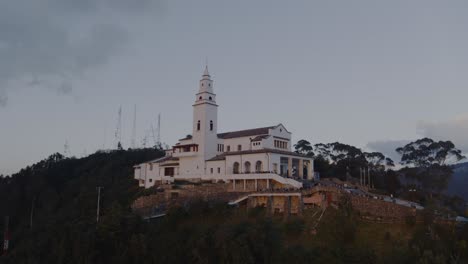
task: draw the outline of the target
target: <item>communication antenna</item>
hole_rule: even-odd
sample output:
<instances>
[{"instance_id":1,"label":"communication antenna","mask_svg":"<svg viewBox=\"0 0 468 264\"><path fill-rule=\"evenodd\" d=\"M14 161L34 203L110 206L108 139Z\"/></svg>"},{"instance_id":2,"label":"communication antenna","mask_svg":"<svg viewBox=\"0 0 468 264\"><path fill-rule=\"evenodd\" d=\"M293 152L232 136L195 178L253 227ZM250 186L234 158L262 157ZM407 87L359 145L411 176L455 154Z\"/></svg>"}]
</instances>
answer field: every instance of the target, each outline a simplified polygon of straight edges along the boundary
<instances>
[{"instance_id":1,"label":"communication antenna","mask_svg":"<svg viewBox=\"0 0 468 264\"><path fill-rule=\"evenodd\" d=\"M66 139L64 146L64 150L63 154L65 157L69 157L70 153L69 152L69 145L67 140Z\"/></svg>"},{"instance_id":2,"label":"communication antenna","mask_svg":"<svg viewBox=\"0 0 468 264\"><path fill-rule=\"evenodd\" d=\"M136 103L134 106L133 127L132 130L131 147L132 149L136 148Z\"/></svg>"},{"instance_id":3,"label":"communication antenna","mask_svg":"<svg viewBox=\"0 0 468 264\"><path fill-rule=\"evenodd\" d=\"M104 150L106 149L107 133L107 129L108 128L104 127L104 131L103 142L102 149Z\"/></svg>"},{"instance_id":4,"label":"communication antenna","mask_svg":"<svg viewBox=\"0 0 468 264\"><path fill-rule=\"evenodd\" d=\"M157 143L158 143L156 137L154 127L152 123L151 126L151 130L153 141L155 147Z\"/></svg>"},{"instance_id":5,"label":"communication antenna","mask_svg":"<svg viewBox=\"0 0 468 264\"><path fill-rule=\"evenodd\" d=\"M145 131L145 134L142 140L142 147L145 148L146 148L148 139L148 131Z\"/></svg>"},{"instance_id":6,"label":"communication antenna","mask_svg":"<svg viewBox=\"0 0 468 264\"><path fill-rule=\"evenodd\" d=\"M122 108L120 105L118 112L118 116L116 129L115 134L115 145L117 149L120 142L121 145L121 135L122 117Z\"/></svg>"},{"instance_id":7,"label":"communication antenna","mask_svg":"<svg viewBox=\"0 0 468 264\"><path fill-rule=\"evenodd\" d=\"M161 143L161 131L160 133L161 127L161 115L159 112L158 117L157 133L157 144L160 145Z\"/></svg>"}]
</instances>

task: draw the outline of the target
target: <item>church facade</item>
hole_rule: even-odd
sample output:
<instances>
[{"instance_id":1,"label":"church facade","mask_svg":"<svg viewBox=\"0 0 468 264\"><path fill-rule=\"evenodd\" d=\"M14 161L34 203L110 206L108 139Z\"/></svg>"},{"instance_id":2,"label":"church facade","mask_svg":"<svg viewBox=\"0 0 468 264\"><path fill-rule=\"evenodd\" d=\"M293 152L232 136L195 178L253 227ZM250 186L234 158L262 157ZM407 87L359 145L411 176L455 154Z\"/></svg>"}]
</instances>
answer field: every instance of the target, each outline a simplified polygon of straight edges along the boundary
<instances>
[{"instance_id":1,"label":"church facade","mask_svg":"<svg viewBox=\"0 0 468 264\"><path fill-rule=\"evenodd\" d=\"M139 181L139 187L149 188L157 184L169 184L177 180L204 181L217 181L232 182L235 190L235 182L244 182L249 181L254 182L257 190L257 181L267 182L266 186L275 185L302 188L302 180L310 180L314 178L313 167L313 160L309 157L292 152L291 134L282 123L271 126L230 132L218 133L218 106L216 102L216 95L213 89L213 81L206 67L199 84L199 91L195 95L195 101L193 105L193 123L192 134L181 139L170 149L166 150L165 157L150 161L134 166L134 178Z\"/></svg>"}]
</instances>

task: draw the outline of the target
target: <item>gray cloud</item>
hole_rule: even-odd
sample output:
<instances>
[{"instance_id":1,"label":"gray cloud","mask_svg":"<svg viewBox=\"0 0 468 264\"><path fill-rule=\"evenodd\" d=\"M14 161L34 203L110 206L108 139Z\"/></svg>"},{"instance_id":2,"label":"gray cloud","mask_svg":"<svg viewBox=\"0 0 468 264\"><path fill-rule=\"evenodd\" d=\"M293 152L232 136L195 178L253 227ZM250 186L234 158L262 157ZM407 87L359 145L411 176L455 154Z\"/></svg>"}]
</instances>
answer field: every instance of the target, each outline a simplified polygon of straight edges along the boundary
<instances>
[{"instance_id":1,"label":"gray cloud","mask_svg":"<svg viewBox=\"0 0 468 264\"><path fill-rule=\"evenodd\" d=\"M366 146L366 148L372 151L380 152L389 157L397 164L400 160L400 156L395 150L396 148L401 147L409 143L411 141L409 140L380 140L382 141L377 141L369 142Z\"/></svg>"},{"instance_id":2,"label":"gray cloud","mask_svg":"<svg viewBox=\"0 0 468 264\"><path fill-rule=\"evenodd\" d=\"M0 88L0 107L5 106L7 103L7 98L6 94L4 90Z\"/></svg>"},{"instance_id":3,"label":"gray cloud","mask_svg":"<svg viewBox=\"0 0 468 264\"><path fill-rule=\"evenodd\" d=\"M72 83L64 81L59 87L58 86L57 93L60 95L68 95L72 93L73 89Z\"/></svg>"},{"instance_id":4,"label":"gray cloud","mask_svg":"<svg viewBox=\"0 0 468 264\"><path fill-rule=\"evenodd\" d=\"M51 85L51 83L60 83L54 88L62 95L66 95L72 92L73 79L83 75L87 71L103 65L108 62L112 56L117 54L129 39L128 24L141 15L152 10L156 6L156 2L152 0L17 0L13 1L0 1L0 106L5 106L8 100L8 94L12 88L11 81L24 82L23 87L32 87L31 83L37 86Z\"/></svg>"},{"instance_id":5,"label":"gray cloud","mask_svg":"<svg viewBox=\"0 0 468 264\"><path fill-rule=\"evenodd\" d=\"M461 149L464 153L468 153L468 114L466 114L450 120L438 122L420 122L417 127L420 134L427 137L437 140L450 140L454 143L457 148Z\"/></svg>"}]
</instances>

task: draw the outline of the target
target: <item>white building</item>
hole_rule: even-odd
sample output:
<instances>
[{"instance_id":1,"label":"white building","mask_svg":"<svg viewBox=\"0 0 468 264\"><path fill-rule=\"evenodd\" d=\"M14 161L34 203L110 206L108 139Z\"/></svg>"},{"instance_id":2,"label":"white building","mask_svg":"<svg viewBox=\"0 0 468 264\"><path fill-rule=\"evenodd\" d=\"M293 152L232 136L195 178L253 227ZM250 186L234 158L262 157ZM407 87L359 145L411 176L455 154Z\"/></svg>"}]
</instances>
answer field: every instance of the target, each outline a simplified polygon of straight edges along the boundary
<instances>
[{"instance_id":1,"label":"white building","mask_svg":"<svg viewBox=\"0 0 468 264\"><path fill-rule=\"evenodd\" d=\"M193 106L193 131L191 135L181 139L172 149L166 150L166 157L146 162L135 166L135 176L141 187L149 188L157 183L162 184L170 183L176 180L203 180L233 182L234 186L239 180L244 182L244 189L246 180L254 181L257 189L257 180L266 181L267 187L271 184L277 184L299 188L303 186L299 179L313 179L313 159L291 151L291 134L282 124L266 127L235 131L222 133L218 133L218 124L216 96L213 90L213 82L206 67L199 85L199 90L196 94Z\"/></svg>"}]
</instances>

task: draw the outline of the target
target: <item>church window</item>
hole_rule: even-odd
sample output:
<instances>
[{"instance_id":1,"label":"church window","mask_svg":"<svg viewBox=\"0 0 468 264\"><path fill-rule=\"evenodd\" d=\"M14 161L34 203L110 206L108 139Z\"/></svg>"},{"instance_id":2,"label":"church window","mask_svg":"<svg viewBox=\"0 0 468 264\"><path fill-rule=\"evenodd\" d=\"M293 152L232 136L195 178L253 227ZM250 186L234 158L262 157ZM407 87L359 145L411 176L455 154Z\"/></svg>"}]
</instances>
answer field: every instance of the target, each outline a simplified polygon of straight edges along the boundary
<instances>
[{"instance_id":1,"label":"church window","mask_svg":"<svg viewBox=\"0 0 468 264\"><path fill-rule=\"evenodd\" d=\"M200 131L201 124L200 119L197 124L197 131Z\"/></svg>"},{"instance_id":2,"label":"church window","mask_svg":"<svg viewBox=\"0 0 468 264\"><path fill-rule=\"evenodd\" d=\"M150 168L149 168L151 172L153 169L153 164L150 164Z\"/></svg>"},{"instance_id":3,"label":"church window","mask_svg":"<svg viewBox=\"0 0 468 264\"><path fill-rule=\"evenodd\" d=\"M213 174L213 168L210 168L210 173Z\"/></svg>"},{"instance_id":4,"label":"church window","mask_svg":"<svg viewBox=\"0 0 468 264\"><path fill-rule=\"evenodd\" d=\"M237 148L238 151L241 151L242 150L242 146L240 145L238 145Z\"/></svg>"},{"instance_id":5,"label":"church window","mask_svg":"<svg viewBox=\"0 0 468 264\"><path fill-rule=\"evenodd\" d=\"M250 173L250 169L251 165L249 161L246 161L244 165L244 169L245 173Z\"/></svg>"},{"instance_id":6,"label":"church window","mask_svg":"<svg viewBox=\"0 0 468 264\"><path fill-rule=\"evenodd\" d=\"M175 175L175 172L174 167L168 167L164 169L164 176L171 176L171 177Z\"/></svg>"},{"instance_id":7,"label":"church window","mask_svg":"<svg viewBox=\"0 0 468 264\"><path fill-rule=\"evenodd\" d=\"M240 166L238 162L234 162L233 167L233 174L239 174L239 168Z\"/></svg>"},{"instance_id":8,"label":"church window","mask_svg":"<svg viewBox=\"0 0 468 264\"><path fill-rule=\"evenodd\" d=\"M213 131L213 122L211 119L210 124L210 131Z\"/></svg>"},{"instance_id":9,"label":"church window","mask_svg":"<svg viewBox=\"0 0 468 264\"><path fill-rule=\"evenodd\" d=\"M200 95L199 100L202 100L202 96L201 97Z\"/></svg>"},{"instance_id":10,"label":"church window","mask_svg":"<svg viewBox=\"0 0 468 264\"><path fill-rule=\"evenodd\" d=\"M224 152L224 145L222 144L218 144L218 152Z\"/></svg>"},{"instance_id":11,"label":"church window","mask_svg":"<svg viewBox=\"0 0 468 264\"><path fill-rule=\"evenodd\" d=\"M219 167L217 169L219 175L221 172L221 168Z\"/></svg>"},{"instance_id":12,"label":"church window","mask_svg":"<svg viewBox=\"0 0 468 264\"><path fill-rule=\"evenodd\" d=\"M230 146L228 144L227 148L227 152L230 152Z\"/></svg>"},{"instance_id":13,"label":"church window","mask_svg":"<svg viewBox=\"0 0 468 264\"><path fill-rule=\"evenodd\" d=\"M209 100L212 100L212 97L210 95Z\"/></svg>"},{"instance_id":14,"label":"church window","mask_svg":"<svg viewBox=\"0 0 468 264\"><path fill-rule=\"evenodd\" d=\"M256 164L256 168L255 166L256 172L262 172L263 170L263 166L261 161L257 161Z\"/></svg>"}]
</instances>

